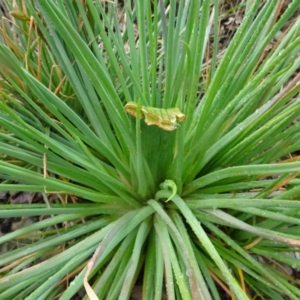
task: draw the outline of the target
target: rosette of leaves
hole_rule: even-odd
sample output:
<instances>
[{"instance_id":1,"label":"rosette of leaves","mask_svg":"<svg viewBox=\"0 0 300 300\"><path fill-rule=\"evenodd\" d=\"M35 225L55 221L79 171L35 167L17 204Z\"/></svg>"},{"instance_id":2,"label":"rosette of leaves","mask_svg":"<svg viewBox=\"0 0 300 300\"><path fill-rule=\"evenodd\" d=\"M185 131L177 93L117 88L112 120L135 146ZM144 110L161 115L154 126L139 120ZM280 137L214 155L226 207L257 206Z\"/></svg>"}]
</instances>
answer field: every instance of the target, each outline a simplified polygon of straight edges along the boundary
<instances>
[{"instance_id":1,"label":"rosette of leaves","mask_svg":"<svg viewBox=\"0 0 300 300\"><path fill-rule=\"evenodd\" d=\"M124 1L123 6L114 1L52 1L7 1L9 8L14 11L12 21L19 33L13 40L3 37L0 47L1 98L0 107L0 174L2 191L29 191L43 194L44 203L0 204L0 218L40 216L38 221L0 237L0 244L15 243L15 249L0 255L0 299L70 299L79 292L86 294L83 299L128 299L136 285L142 285L142 299L221 299L224 292L236 299L258 298L263 299L300 299L298 281L291 271L300 267L300 262L289 253L297 252L300 245L299 208L300 181L299 176L300 164L297 152L300 148L298 116L300 112L299 82L300 19L291 18L300 4L295 0L283 12L279 1L241 1L240 9L244 10L244 19L225 50L219 52L220 1ZM55 64L62 73L51 72ZM67 84L60 94L62 79ZM1 28L2 36L9 34ZM66 101L71 94L73 102Z\"/></svg>"}]
</instances>

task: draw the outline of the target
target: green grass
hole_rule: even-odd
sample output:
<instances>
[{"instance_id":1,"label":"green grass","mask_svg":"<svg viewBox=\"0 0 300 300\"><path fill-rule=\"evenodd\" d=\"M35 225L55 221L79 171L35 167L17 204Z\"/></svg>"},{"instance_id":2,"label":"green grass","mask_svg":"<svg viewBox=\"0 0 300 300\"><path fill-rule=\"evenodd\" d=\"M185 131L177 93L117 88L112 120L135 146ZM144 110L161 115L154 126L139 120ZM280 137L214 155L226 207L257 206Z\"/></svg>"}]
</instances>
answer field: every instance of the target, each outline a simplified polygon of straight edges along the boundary
<instances>
[{"instance_id":1,"label":"green grass","mask_svg":"<svg viewBox=\"0 0 300 300\"><path fill-rule=\"evenodd\" d=\"M220 1L125 1L123 6L109 2L79 1L18 1L15 7L7 0L14 21L3 20L1 28L0 61L0 174L2 191L29 191L41 194L43 200L22 204L0 204L0 218L41 216L38 221L0 237L0 244L13 243L15 249L0 254L0 299L72 299L84 285L85 299L129 299L135 284L142 284L142 299L161 299L166 294L168 299L221 299L226 292L234 299L283 299L300 299L299 282L287 270L300 267L298 258L287 255L300 247L299 222L300 195L299 176L300 162L296 152L300 150L298 117L300 112L298 79L300 40L300 20L291 18L299 6L296 0L282 12L278 1L242 1L233 11L245 10L244 18L226 49L219 50L220 40L219 30L224 12ZM279 32L282 38L274 42Z\"/></svg>"}]
</instances>

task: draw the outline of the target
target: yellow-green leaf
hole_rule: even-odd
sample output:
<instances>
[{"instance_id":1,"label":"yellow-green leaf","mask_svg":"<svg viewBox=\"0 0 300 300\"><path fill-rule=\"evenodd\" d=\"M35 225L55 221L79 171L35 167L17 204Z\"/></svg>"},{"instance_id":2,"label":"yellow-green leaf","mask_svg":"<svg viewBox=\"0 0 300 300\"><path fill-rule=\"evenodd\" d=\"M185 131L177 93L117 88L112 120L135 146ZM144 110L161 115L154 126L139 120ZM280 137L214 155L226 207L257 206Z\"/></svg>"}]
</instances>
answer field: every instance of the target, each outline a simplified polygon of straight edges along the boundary
<instances>
[{"instance_id":1,"label":"yellow-green leaf","mask_svg":"<svg viewBox=\"0 0 300 300\"><path fill-rule=\"evenodd\" d=\"M172 131L176 129L179 122L181 122L185 119L185 115L177 108L171 108L167 109L150 107L140 106L141 112L140 116L145 118L146 125L155 125L164 130L168 131ZM137 104L133 102L129 102L124 107L127 113L133 116L137 117Z\"/></svg>"}]
</instances>

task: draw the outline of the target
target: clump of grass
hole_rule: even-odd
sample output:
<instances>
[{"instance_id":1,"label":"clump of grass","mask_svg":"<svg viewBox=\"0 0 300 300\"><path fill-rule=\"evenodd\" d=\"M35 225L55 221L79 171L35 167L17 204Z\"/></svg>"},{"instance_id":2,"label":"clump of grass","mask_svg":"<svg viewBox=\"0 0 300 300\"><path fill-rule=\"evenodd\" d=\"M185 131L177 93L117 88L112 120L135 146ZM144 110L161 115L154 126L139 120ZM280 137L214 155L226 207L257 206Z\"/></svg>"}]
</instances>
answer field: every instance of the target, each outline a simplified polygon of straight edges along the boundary
<instances>
[{"instance_id":1,"label":"clump of grass","mask_svg":"<svg viewBox=\"0 0 300 300\"><path fill-rule=\"evenodd\" d=\"M296 0L279 15L277 1L268 1L260 7L261 1L244 1L245 17L224 53L218 52L219 1L125 1L122 9L112 2L74 1L16 1L16 8L9 3L13 18L13 32L4 20L2 24L0 101L0 176L3 180L0 190L29 191L42 194L44 203L0 205L0 218L14 217L47 216L39 221L0 237L0 244L36 235L37 239L0 256L1 271L0 288L1 299L27 298L32 299L70 299L84 286L89 299L128 299L137 279L143 283L143 299L161 299L165 289L169 299L220 299L220 289L238 299L254 297L279 299L283 296L298 300L300 293L296 278L287 272L287 265L298 269L300 262L286 253L296 252L300 244L299 231L299 163L297 155L289 156L300 149L298 116L300 111L298 76L293 77L300 64L299 20L295 20L267 55L265 49L287 22L299 5Z\"/></svg>"}]
</instances>

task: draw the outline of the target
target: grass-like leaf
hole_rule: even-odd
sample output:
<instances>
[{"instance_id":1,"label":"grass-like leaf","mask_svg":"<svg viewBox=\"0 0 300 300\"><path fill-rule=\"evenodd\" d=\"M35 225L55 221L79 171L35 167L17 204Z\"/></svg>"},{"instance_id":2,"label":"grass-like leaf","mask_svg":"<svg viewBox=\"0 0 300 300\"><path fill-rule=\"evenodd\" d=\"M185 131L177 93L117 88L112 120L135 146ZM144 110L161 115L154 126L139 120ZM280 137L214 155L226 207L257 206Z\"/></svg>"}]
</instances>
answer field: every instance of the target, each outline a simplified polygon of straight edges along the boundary
<instances>
[{"instance_id":1,"label":"grass-like leaf","mask_svg":"<svg viewBox=\"0 0 300 300\"><path fill-rule=\"evenodd\" d=\"M292 272L300 267L296 256L300 243L299 110L300 20L294 17L300 4L295 0L284 10L276 1L240 1L240 5L229 9L220 0L208 1L91 1L26 1L6 1L11 18L2 18L0 31L0 192L33 192L32 203L13 203L9 197L0 206L0 218L29 218L30 224L0 237L0 244L9 248L0 252L0 299L71 299L84 288L84 299L129 299L134 291L141 289L139 297L145 299L222 299L225 292L234 299L283 299L300 299L299 282ZM232 38L222 36L222 29L227 27L224 16L234 13L243 17Z\"/></svg>"}]
</instances>

